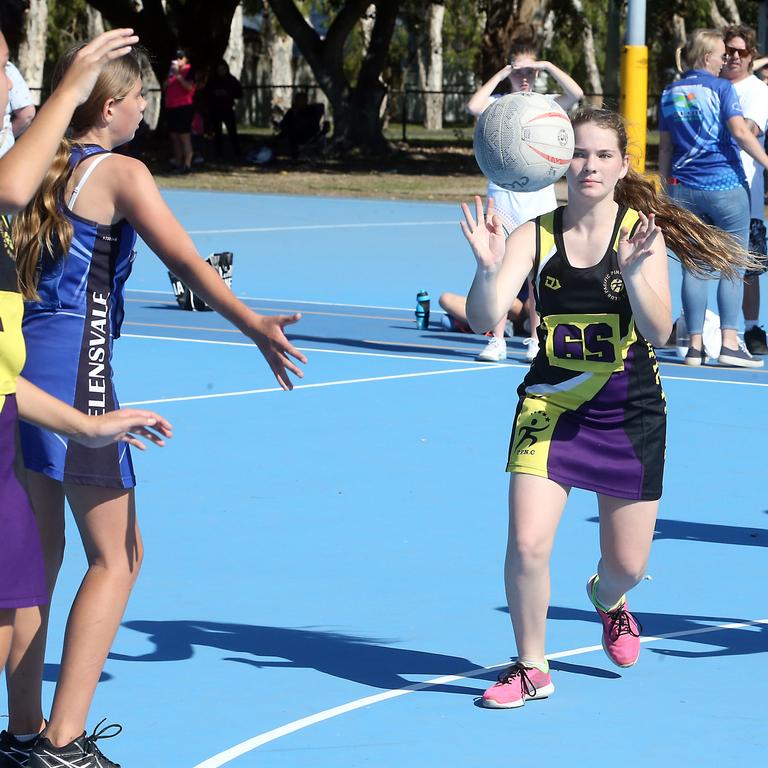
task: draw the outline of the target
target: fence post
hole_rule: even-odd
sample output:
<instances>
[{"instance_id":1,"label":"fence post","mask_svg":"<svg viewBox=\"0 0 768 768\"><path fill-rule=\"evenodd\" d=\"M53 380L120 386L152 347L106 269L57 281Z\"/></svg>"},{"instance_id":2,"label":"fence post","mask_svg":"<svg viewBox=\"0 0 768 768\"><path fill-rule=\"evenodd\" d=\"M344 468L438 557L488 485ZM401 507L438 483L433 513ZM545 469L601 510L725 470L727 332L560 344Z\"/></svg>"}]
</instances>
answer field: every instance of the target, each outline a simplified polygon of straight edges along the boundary
<instances>
[{"instance_id":1,"label":"fence post","mask_svg":"<svg viewBox=\"0 0 768 768\"><path fill-rule=\"evenodd\" d=\"M407 92L405 88L403 88L402 93L402 107L401 111L402 133L402 140L405 144L407 141L407 132L406 128L407 114Z\"/></svg>"}]
</instances>

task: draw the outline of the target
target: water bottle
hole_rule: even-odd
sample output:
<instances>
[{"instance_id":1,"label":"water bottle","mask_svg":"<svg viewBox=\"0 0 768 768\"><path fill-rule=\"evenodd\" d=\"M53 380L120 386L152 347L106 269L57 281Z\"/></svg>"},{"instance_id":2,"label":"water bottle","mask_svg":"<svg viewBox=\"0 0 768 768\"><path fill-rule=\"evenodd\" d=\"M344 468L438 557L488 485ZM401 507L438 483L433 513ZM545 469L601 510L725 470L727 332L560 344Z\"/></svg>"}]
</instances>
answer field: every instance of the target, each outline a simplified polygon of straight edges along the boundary
<instances>
[{"instance_id":1,"label":"water bottle","mask_svg":"<svg viewBox=\"0 0 768 768\"><path fill-rule=\"evenodd\" d=\"M430 312L430 300L428 292L425 290L417 292L415 313L417 330L423 330L428 329Z\"/></svg>"}]
</instances>

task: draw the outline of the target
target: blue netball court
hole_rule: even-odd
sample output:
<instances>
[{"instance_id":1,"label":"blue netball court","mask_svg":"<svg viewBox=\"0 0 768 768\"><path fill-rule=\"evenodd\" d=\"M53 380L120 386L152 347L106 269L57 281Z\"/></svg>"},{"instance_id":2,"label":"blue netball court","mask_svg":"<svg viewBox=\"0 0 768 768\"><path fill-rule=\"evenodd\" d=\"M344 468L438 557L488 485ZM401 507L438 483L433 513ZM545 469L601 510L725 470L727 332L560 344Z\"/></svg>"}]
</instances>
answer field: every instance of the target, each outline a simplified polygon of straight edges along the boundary
<instances>
[{"instance_id":1,"label":"blue netball court","mask_svg":"<svg viewBox=\"0 0 768 768\"><path fill-rule=\"evenodd\" d=\"M515 651L501 578L506 534L506 453L518 385L526 370L522 339L510 340L510 360L497 364L474 362L484 339L441 330L434 310L441 290L467 291L475 265L459 229L459 208L453 205L172 191L166 198L203 253L234 251L234 291L259 312L303 312L288 334L310 360L293 393L281 392L255 347L216 315L178 310L163 265L142 244L129 285L124 337L116 344L116 378L122 403L152 407L172 420L176 435L167 448L135 455L138 505L146 548L144 567L97 692L90 720L123 723L124 732L103 750L123 766L190 768L299 768L534 765L709 766L759 764L768 746L765 718L768 683L768 607L765 596L768 519L764 490L768 371L683 367L669 349L659 353L669 412L666 479L648 576L630 598L645 631L641 661L629 671L613 668L600 647L600 623L583 590L599 556L595 497L573 490L554 550L548 646L557 693L513 711L485 711L475 702ZM54 605L45 695L53 693L66 613L85 565L73 531ZM414 322L415 294L422 288L432 294L432 327L418 332ZM670 260L675 308L679 310L679 264Z\"/></svg>"}]
</instances>

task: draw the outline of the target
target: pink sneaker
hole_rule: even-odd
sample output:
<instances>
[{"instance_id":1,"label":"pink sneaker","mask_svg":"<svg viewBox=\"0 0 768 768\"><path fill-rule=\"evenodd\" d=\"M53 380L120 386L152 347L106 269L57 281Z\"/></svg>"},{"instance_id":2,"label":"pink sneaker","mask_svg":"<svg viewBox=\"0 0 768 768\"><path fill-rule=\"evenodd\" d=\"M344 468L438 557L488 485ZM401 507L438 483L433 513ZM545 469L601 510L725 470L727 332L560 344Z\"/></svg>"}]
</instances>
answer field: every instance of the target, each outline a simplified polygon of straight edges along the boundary
<instances>
[{"instance_id":1,"label":"pink sneaker","mask_svg":"<svg viewBox=\"0 0 768 768\"><path fill-rule=\"evenodd\" d=\"M618 666L624 668L632 666L637 662L640 652L640 637L642 630L641 623L628 611L628 604L625 597L615 610L606 613L594 603L596 599L593 594L598 576L594 575L587 583L587 592L590 600L597 611L603 624L602 643L604 651L611 661Z\"/></svg>"},{"instance_id":2,"label":"pink sneaker","mask_svg":"<svg viewBox=\"0 0 768 768\"><path fill-rule=\"evenodd\" d=\"M482 699L482 706L489 708L514 708L523 706L527 699L540 699L548 697L555 689L549 673L544 673L536 668L528 668L516 663L498 676L498 682L484 692Z\"/></svg>"}]
</instances>

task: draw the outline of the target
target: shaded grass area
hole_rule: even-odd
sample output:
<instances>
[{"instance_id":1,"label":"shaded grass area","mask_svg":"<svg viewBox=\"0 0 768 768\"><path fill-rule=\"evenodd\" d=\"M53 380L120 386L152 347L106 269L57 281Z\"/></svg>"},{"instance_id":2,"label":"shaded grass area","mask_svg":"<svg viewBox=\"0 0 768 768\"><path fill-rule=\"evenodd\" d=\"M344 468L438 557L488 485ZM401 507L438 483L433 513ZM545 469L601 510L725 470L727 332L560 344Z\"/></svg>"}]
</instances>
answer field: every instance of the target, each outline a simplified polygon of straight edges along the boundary
<instances>
[{"instance_id":1,"label":"shaded grass area","mask_svg":"<svg viewBox=\"0 0 768 768\"><path fill-rule=\"evenodd\" d=\"M266 129L252 129L241 134L242 153L238 159L234 157L226 140L221 155L217 154L213 142L208 139L200 143L199 150L205 162L195 165L191 174L173 175L168 161L170 146L160 137L151 137L143 148L141 157L149 166L161 186L172 188L203 189L269 194L310 195L454 202L485 194L487 183L477 167L472 151L471 130L467 128L428 132L418 127L408 126L408 142L397 141L403 127L391 124L386 132L393 148L385 157L373 157L354 152L341 157L331 156L320 146L301 152L296 158L279 151L270 162L263 164L250 163L247 158L261 147L273 146L274 137ZM656 142L649 136L649 167L654 166ZM558 199L564 199L564 191L558 187Z\"/></svg>"}]
</instances>

